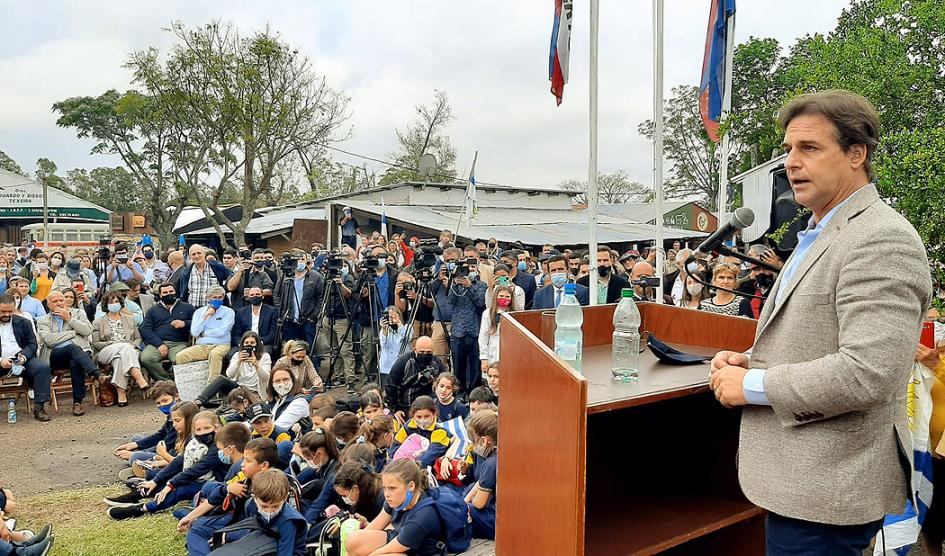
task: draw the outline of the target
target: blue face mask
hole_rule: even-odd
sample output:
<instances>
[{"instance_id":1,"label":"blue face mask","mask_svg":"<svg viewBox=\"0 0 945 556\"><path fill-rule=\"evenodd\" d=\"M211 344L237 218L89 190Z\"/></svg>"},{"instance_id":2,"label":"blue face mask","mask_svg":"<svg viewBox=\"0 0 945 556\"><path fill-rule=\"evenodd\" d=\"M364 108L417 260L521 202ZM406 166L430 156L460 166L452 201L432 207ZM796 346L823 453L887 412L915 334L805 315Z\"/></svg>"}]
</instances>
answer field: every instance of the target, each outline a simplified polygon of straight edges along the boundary
<instances>
[{"instance_id":1,"label":"blue face mask","mask_svg":"<svg viewBox=\"0 0 945 556\"><path fill-rule=\"evenodd\" d=\"M563 287L567 282L567 274L562 272L556 272L551 274L551 281L554 287L559 289Z\"/></svg>"},{"instance_id":2,"label":"blue face mask","mask_svg":"<svg viewBox=\"0 0 945 556\"><path fill-rule=\"evenodd\" d=\"M527 268L527 266L525 262L524 261L520 261L519 263L518 261L517 267L519 271L525 271Z\"/></svg>"},{"instance_id":3,"label":"blue face mask","mask_svg":"<svg viewBox=\"0 0 945 556\"><path fill-rule=\"evenodd\" d=\"M154 258L154 252L152 251L144 251L144 256L149 260Z\"/></svg>"},{"instance_id":4,"label":"blue face mask","mask_svg":"<svg viewBox=\"0 0 945 556\"><path fill-rule=\"evenodd\" d=\"M265 261L254 261L253 266L254 264L255 268L260 269L262 268L266 265Z\"/></svg>"},{"instance_id":5,"label":"blue face mask","mask_svg":"<svg viewBox=\"0 0 945 556\"><path fill-rule=\"evenodd\" d=\"M218 457L220 461L224 464L232 464L232 460L229 456L225 455L225 451L222 449L218 449Z\"/></svg>"},{"instance_id":6,"label":"blue face mask","mask_svg":"<svg viewBox=\"0 0 945 556\"><path fill-rule=\"evenodd\" d=\"M218 309L222 306L223 302L222 300L210 300L209 302L208 300L208 305L214 309Z\"/></svg>"},{"instance_id":7,"label":"blue face mask","mask_svg":"<svg viewBox=\"0 0 945 556\"><path fill-rule=\"evenodd\" d=\"M470 281L474 281L478 279L478 272L474 271L470 271L468 276L470 280Z\"/></svg>"},{"instance_id":8,"label":"blue face mask","mask_svg":"<svg viewBox=\"0 0 945 556\"><path fill-rule=\"evenodd\" d=\"M347 265L341 267L340 272L342 277L346 277L349 273L349 269L348 269Z\"/></svg>"},{"instance_id":9,"label":"blue face mask","mask_svg":"<svg viewBox=\"0 0 945 556\"><path fill-rule=\"evenodd\" d=\"M158 409L161 413L165 415L169 415L174 405L174 403L173 402L166 405L160 406L158 406Z\"/></svg>"},{"instance_id":10,"label":"blue face mask","mask_svg":"<svg viewBox=\"0 0 945 556\"><path fill-rule=\"evenodd\" d=\"M107 307L109 312L112 313L118 313L121 309L121 304L117 303L109 303Z\"/></svg>"},{"instance_id":11,"label":"blue face mask","mask_svg":"<svg viewBox=\"0 0 945 556\"><path fill-rule=\"evenodd\" d=\"M447 262L446 264L447 270L451 272L455 270L456 268L456 263L454 262Z\"/></svg>"},{"instance_id":12,"label":"blue face mask","mask_svg":"<svg viewBox=\"0 0 945 556\"><path fill-rule=\"evenodd\" d=\"M301 262L299 263L298 263L296 268L296 272L303 272L305 271L307 267L306 263L302 262Z\"/></svg>"},{"instance_id":13,"label":"blue face mask","mask_svg":"<svg viewBox=\"0 0 945 556\"><path fill-rule=\"evenodd\" d=\"M414 494L414 492L408 488L407 494L403 503L395 509L399 511L402 511L408 507L412 501Z\"/></svg>"}]
</instances>

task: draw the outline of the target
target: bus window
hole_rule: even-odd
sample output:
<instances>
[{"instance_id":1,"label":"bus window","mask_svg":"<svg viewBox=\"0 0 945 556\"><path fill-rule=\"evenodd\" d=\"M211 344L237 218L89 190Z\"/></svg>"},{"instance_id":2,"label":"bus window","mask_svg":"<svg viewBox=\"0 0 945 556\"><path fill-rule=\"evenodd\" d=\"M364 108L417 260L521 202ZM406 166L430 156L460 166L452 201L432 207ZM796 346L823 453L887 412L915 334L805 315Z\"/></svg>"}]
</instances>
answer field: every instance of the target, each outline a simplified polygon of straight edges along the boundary
<instances>
[{"instance_id":1,"label":"bus window","mask_svg":"<svg viewBox=\"0 0 945 556\"><path fill-rule=\"evenodd\" d=\"M50 241L55 242L61 242L63 241L64 233L60 231L50 231Z\"/></svg>"},{"instance_id":2,"label":"bus window","mask_svg":"<svg viewBox=\"0 0 945 556\"><path fill-rule=\"evenodd\" d=\"M75 242L79 241L79 232L77 231L66 231L65 234L65 241L70 242Z\"/></svg>"},{"instance_id":3,"label":"bus window","mask_svg":"<svg viewBox=\"0 0 945 556\"><path fill-rule=\"evenodd\" d=\"M79 241L84 242L89 242L93 241L93 233L90 231L81 231L79 234Z\"/></svg>"}]
</instances>

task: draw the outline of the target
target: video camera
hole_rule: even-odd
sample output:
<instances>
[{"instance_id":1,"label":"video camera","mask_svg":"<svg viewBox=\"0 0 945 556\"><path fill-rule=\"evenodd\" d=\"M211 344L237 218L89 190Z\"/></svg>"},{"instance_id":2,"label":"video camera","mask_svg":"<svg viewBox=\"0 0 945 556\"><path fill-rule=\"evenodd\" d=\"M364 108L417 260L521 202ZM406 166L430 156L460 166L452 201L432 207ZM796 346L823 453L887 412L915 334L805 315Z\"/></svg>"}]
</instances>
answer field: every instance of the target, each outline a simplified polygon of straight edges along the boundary
<instances>
[{"instance_id":1,"label":"video camera","mask_svg":"<svg viewBox=\"0 0 945 556\"><path fill-rule=\"evenodd\" d=\"M655 277L642 277L635 280L630 281L631 285L646 288L654 288L659 286L659 278Z\"/></svg>"},{"instance_id":2,"label":"video camera","mask_svg":"<svg viewBox=\"0 0 945 556\"><path fill-rule=\"evenodd\" d=\"M362 272L368 270L376 270L382 268L386 263L386 255L381 257L379 256L369 255L365 256L360 265L360 269Z\"/></svg>"},{"instance_id":3,"label":"video camera","mask_svg":"<svg viewBox=\"0 0 945 556\"><path fill-rule=\"evenodd\" d=\"M457 265L452 274L452 278L468 278L470 271L470 266L478 265L478 259L472 257L457 261Z\"/></svg>"},{"instance_id":4,"label":"video camera","mask_svg":"<svg viewBox=\"0 0 945 556\"><path fill-rule=\"evenodd\" d=\"M287 253L282 256L281 261L281 266L283 274L290 275L295 273L299 260L297 256L290 253Z\"/></svg>"},{"instance_id":5,"label":"video camera","mask_svg":"<svg viewBox=\"0 0 945 556\"><path fill-rule=\"evenodd\" d=\"M330 252L325 256L323 264L328 277L333 278L340 275L341 269L346 265L342 254L337 252Z\"/></svg>"},{"instance_id":6,"label":"video camera","mask_svg":"<svg viewBox=\"0 0 945 556\"><path fill-rule=\"evenodd\" d=\"M442 255L443 251L435 239L419 240L418 246L413 259L413 264L416 269L425 269L435 266L438 256Z\"/></svg>"}]
</instances>

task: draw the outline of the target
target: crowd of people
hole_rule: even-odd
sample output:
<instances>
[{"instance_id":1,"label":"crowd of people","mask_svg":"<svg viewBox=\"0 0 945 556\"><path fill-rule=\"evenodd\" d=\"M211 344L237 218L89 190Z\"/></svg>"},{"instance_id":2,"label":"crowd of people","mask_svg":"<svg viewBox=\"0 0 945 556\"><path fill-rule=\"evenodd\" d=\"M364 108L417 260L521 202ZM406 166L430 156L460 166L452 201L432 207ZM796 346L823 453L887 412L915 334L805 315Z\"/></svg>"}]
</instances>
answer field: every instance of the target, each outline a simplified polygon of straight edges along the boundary
<instances>
[{"instance_id":1,"label":"crowd of people","mask_svg":"<svg viewBox=\"0 0 945 556\"><path fill-rule=\"evenodd\" d=\"M84 415L87 376L114 393L116 406L127 406L129 389L141 388L166 417L162 429L120 445L114 453L129 464L121 476L130 491L105 500L113 519L128 519L176 508L190 554L207 554L218 532L252 516L279 532L278 554L302 554L307 543L340 546L338 517L353 516L361 527L345 541L350 555L396 552L437 555L450 530L434 513L457 501L470 511L473 536L494 539L500 351L498 330L502 312L554 308L562 301L565 284L575 283L578 302L616 303L624 288L632 288L638 300L655 300L656 250L618 252L602 245L595 255L600 284L588 285L589 253L546 244L536 254L514 244L502 249L494 238L459 246L447 230L436 239L362 234L333 252L316 243L310 250L227 249L221 254L199 244L161 252L152 245L113 244L97 251L6 247L0 251L0 374L21 377L32 389L35 419L48 422L51 375L72 376L73 415ZM666 254L663 302L698 310L757 318L761 302L746 301L723 288L764 295L773 283L773 274L763 268L691 253L677 242ZM175 366L204 361L208 369L207 385L194 401L181 401L173 379ZM455 450L461 439L446 424L460 422L469 445L464 452ZM52 541L48 531L31 539L35 548ZM779 265L770 250L753 252ZM232 543L247 531L228 531ZM31 547L13 542L21 554Z\"/></svg>"}]
</instances>

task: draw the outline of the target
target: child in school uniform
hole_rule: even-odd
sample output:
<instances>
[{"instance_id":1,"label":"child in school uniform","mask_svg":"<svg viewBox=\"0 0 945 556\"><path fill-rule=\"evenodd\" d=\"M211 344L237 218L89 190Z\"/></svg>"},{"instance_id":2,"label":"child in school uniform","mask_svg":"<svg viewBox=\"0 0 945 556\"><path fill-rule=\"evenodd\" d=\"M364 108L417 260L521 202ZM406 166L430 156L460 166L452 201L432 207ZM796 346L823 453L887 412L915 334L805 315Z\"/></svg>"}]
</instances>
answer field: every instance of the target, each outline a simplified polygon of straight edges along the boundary
<instances>
[{"instance_id":1,"label":"child in school uniform","mask_svg":"<svg viewBox=\"0 0 945 556\"><path fill-rule=\"evenodd\" d=\"M493 403L498 406L499 404L499 362L497 361L489 363L486 376L488 387L492 390L494 397Z\"/></svg>"},{"instance_id":2,"label":"child in school uniform","mask_svg":"<svg viewBox=\"0 0 945 556\"><path fill-rule=\"evenodd\" d=\"M491 389L485 386L481 386L476 388L469 394L468 399L469 406L471 413L475 414L486 404L494 404L495 400L495 397Z\"/></svg>"},{"instance_id":3,"label":"child in school uniform","mask_svg":"<svg viewBox=\"0 0 945 556\"><path fill-rule=\"evenodd\" d=\"M208 484L221 481L225 483L233 478L240 472L244 450L250 439L250 431L243 423L230 423L225 425L216 432L214 439L215 449L211 449L206 458L215 458L220 466L214 471L214 477L211 481L207 481L201 489L202 494ZM196 508L190 504L175 509L172 513L176 519L180 520ZM219 473L219 469L223 469L224 473ZM204 497L203 493L198 500Z\"/></svg>"},{"instance_id":4,"label":"child in school uniform","mask_svg":"<svg viewBox=\"0 0 945 556\"><path fill-rule=\"evenodd\" d=\"M130 479L138 483L127 482L129 488L136 488L144 481L140 479L152 480L167 467L172 464L184 448L190 439L193 418L199 411L199 406L191 402L178 402L171 407L170 419L175 432L173 444L168 444L164 441L159 441L154 448L156 456L148 460L138 460L131 469L137 479Z\"/></svg>"},{"instance_id":5,"label":"child in school uniform","mask_svg":"<svg viewBox=\"0 0 945 556\"><path fill-rule=\"evenodd\" d=\"M245 412L246 420L250 425L252 429L252 438L259 438L263 437L272 439L277 445L286 442L292 443L291 434L286 430L275 425L270 407L267 403L258 403L250 406Z\"/></svg>"},{"instance_id":6,"label":"child in school uniform","mask_svg":"<svg viewBox=\"0 0 945 556\"><path fill-rule=\"evenodd\" d=\"M159 381L150 387L148 394L160 412L166 416L165 422L159 430L150 435L132 437L131 441L121 445L115 449L115 456L128 462L129 469L122 471L119 475L120 480L127 480L133 476L130 467L137 461L144 460L151 460L157 457L157 453L152 450L158 443L163 441L166 446L173 446L178 438L170 415L172 407L180 400L176 384L172 381Z\"/></svg>"},{"instance_id":7,"label":"child in school uniform","mask_svg":"<svg viewBox=\"0 0 945 556\"><path fill-rule=\"evenodd\" d=\"M372 444L376 449L374 455L375 469L379 474L389 462L391 457L389 450L394 443L395 429L395 421L392 417L385 415L378 415L370 419L366 419L362 424L358 432L357 441Z\"/></svg>"},{"instance_id":8,"label":"child in school uniform","mask_svg":"<svg viewBox=\"0 0 945 556\"><path fill-rule=\"evenodd\" d=\"M385 503L379 515L363 529L354 532L348 537L345 547L349 556L367 556L373 554L409 554L413 556L437 556L443 553L439 545L444 536L443 525L432 498L428 493L427 481L420 467L412 460L402 459L391 463L382 474Z\"/></svg>"},{"instance_id":9,"label":"child in school uniform","mask_svg":"<svg viewBox=\"0 0 945 556\"><path fill-rule=\"evenodd\" d=\"M430 396L419 396L412 404L410 410L410 418L396 434L390 452L395 455L397 450L407 439L412 434L419 434L430 441L429 447L415 459L422 469L430 466L446 453L452 441L452 434L437 423L436 403Z\"/></svg>"},{"instance_id":10,"label":"child in school uniform","mask_svg":"<svg viewBox=\"0 0 945 556\"><path fill-rule=\"evenodd\" d=\"M335 437L338 444L339 450L343 450L350 442L356 438L360 424L360 420L357 415L349 411L341 411L332 420L330 427L331 431Z\"/></svg>"},{"instance_id":11,"label":"child in school uniform","mask_svg":"<svg viewBox=\"0 0 945 556\"><path fill-rule=\"evenodd\" d=\"M470 410L454 395L459 387L459 382L456 376L449 372L443 372L438 375L434 382L434 391L436 398L437 422L445 422L457 417L467 418Z\"/></svg>"},{"instance_id":12,"label":"child in school uniform","mask_svg":"<svg viewBox=\"0 0 945 556\"><path fill-rule=\"evenodd\" d=\"M286 475L279 470L269 469L256 474L253 481L252 499L247 503L247 516L256 518L260 524L277 533L277 543L276 556L306 556L306 536L308 525L304 517L288 503L290 484Z\"/></svg>"},{"instance_id":13,"label":"child in school uniform","mask_svg":"<svg viewBox=\"0 0 945 556\"><path fill-rule=\"evenodd\" d=\"M384 414L384 407L382 399L376 392L365 392L360 398L360 407L358 412L358 416L362 422Z\"/></svg>"},{"instance_id":14,"label":"child in school uniform","mask_svg":"<svg viewBox=\"0 0 945 556\"><path fill-rule=\"evenodd\" d=\"M302 494L304 499L312 499L318 495L327 477L333 474L338 462L340 454L337 443L332 433L327 427L317 426L305 434L296 444L293 451L308 465L296 476L302 487Z\"/></svg>"},{"instance_id":15,"label":"child in school uniform","mask_svg":"<svg viewBox=\"0 0 945 556\"><path fill-rule=\"evenodd\" d=\"M467 473L477 481L467 489L465 500L469 506L473 527L473 537L493 540L495 537L497 466L498 459L497 452L498 417L494 411L482 410L471 418L467 427L471 439L474 462Z\"/></svg>"},{"instance_id":16,"label":"child in school uniform","mask_svg":"<svg viewBox=\"0 0 945 556\"><path fill-rule=\"evenodd\" d=\"M278 463L278 450L275 443L269 438L257 438L247 442L241 459L234 462L225 482L210 481L201 490L201 504L178 522L178 531L186 534L186 547L190 556L206 556L211 550L209 543L215 531L239 521L247 515L247 502L253 486L253 481L259 472L274 468ZM230 457L234 457L238 454L234 451Z\"/></svg>"},{"instance_id":17,"label":"child in school uniform","mask_svg":"<svg viewBox=\"0 0 945 556\"><path fill-rule=\"evenodd\" d=\"M141 483L138 489L123 496L106 498L106 502L113 506L106 511L108 516L117 520L139 517L148 513L156 513L170 508L182 501L190 499L200 491L204 483L217 475L222 476L226 473L228 466L224 466L218 459L206 457L214 443L215 432L219 419L212 411L202 411L193 416L190 436L184 447L178 449L179 455L152 480ZM139 503L145 494L155 496L151 502ZM191 402L183 402L180 406L195 405Z\"/></svg>"}]
</instances>

